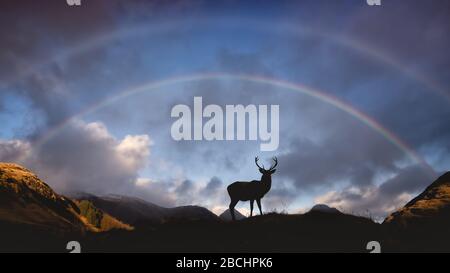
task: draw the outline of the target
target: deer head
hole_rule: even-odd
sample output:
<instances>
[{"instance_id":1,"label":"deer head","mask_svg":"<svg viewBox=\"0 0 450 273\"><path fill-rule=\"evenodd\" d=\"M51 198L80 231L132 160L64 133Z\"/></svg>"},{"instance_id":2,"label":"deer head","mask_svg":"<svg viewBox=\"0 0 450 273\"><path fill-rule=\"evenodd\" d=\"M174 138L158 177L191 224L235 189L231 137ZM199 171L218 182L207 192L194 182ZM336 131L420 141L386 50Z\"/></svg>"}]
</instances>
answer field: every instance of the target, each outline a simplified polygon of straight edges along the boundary
<instances>
[{"instance_id":1,"label":"deer head","mask_svg":"<svg viewBox=\"0 0 450 273\"><path fill-rule=\"evenodd\" d=\"M260 173L264 174L263 175L263 177L268 175L269 176L274 173L275 173L276 169L275 169L278 163L276 156L271 159L275 162L274 163L269 169L265 169L263 164L262 167L258 164L259 158L257 157L255 157L255 163L259 169Z\"/></svg>"}]
</instances>

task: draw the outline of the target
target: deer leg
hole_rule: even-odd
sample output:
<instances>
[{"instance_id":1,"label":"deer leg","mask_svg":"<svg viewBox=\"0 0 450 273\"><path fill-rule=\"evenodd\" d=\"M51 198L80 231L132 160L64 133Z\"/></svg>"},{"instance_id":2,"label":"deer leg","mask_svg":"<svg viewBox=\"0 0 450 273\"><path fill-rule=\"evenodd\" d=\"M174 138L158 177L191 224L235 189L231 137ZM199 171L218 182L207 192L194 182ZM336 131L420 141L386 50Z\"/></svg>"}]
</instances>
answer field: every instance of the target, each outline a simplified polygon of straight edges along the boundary
<instances>
[{"instance_id":1,"label":"deer leg","mask_svg":"<svg viewBox=\"0 0 450 273\"><path fill-rule=\"evenodd\" d=\"M250 217L252 217L253 206L254 204L254 200L250 200Z\"/></svg>"},{"instance_id":2,"label":"deer leg","mask_svg":"<svg viewBox=\"0 0 450 273\"><path fill-rule=\"evenodd\" d=\"M238 201L239 200L231 200L229 207L229 209L233 222L235 219L234 207L236 206L236 205Z\"/></svg>"},{"instance_id":3,"label":"deer leg","mask_svg":"<svg viewBox=\"0 0 450 273\"><path fill-rule=\"evenodd\" d=\"M263 214L262 211L261 203L261 199L257 199L257 201L256 199L257 203L261 216Z\"/></svg>"}]
</instances>

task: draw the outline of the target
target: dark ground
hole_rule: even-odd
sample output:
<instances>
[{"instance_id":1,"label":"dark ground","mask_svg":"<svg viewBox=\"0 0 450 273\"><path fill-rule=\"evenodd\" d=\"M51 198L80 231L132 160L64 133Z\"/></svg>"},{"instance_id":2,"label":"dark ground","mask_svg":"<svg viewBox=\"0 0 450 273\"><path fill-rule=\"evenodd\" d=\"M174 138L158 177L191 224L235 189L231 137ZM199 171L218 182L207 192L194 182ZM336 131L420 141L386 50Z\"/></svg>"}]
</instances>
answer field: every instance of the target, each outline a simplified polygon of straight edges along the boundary
<instances>
[{"instance_id":1,"label":"dark ground","mask_svg":"<svg viewBox=\"0 0 450 273\"><path fill-rule=\"evenodd\" d=\"M132 252L169 253L173 252L190 253L271 253L328 252L370 252L365 248L369 241L379 241L383 252L450 252L450 236L447 228L434 229L431 233L428 227L422 226L407 231L376 223L367 218L341 214L332 214L320 212L312 212L301 215L270 214L250 218L235 222L211 221L179 221L162 224L142 223L133 231L118 230L100 233L76 234L58 234L25 226L13 226L0 223L0 252L67 252L66 247L67 242L72 240L79 241L82 246L82 252Z\"/></svg>"}]
</instances>

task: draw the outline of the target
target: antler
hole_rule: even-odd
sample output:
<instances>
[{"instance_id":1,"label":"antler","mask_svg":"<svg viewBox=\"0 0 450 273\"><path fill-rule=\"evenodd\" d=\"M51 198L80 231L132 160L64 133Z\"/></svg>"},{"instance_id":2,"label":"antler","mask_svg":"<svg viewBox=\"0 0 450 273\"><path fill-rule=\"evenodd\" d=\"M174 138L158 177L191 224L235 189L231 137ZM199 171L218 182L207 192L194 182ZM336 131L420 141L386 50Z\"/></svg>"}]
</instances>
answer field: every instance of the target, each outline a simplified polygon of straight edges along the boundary
<instances>
[{"instance_id":1,"label":"antler","mask_svg":"<svg viewBox=\"0 0 450 273\"><path fill-rule=\"evenodd\" d=\"M272 158L272 159L275 163L272 167L271 166L269 170L272 170L277 166L278 162L277 158L275 157Z\"/></svg>"},{"instance_id":2,"label":"antler","mask_svg":"<svg viewBox=\"0 0 450 273\"><path fill-rule=\"evenodd\" d=\"M265 169L263 164L262 168L258 163L259 159L258 157L255 157L255 164L259 167L257 168L264 169Z\"/></svg>"}]
</instances>

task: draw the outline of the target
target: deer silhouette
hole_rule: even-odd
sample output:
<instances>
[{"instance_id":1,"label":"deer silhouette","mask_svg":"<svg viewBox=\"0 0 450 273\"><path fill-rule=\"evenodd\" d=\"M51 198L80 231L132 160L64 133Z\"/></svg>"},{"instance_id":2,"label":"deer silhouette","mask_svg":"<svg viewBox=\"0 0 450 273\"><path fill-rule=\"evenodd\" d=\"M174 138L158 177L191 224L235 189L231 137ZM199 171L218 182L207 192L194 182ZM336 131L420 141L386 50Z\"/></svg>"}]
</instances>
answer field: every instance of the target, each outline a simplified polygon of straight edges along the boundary
<instances>
[{"instance_id":1,"label":"deer silhouette","mask_svg":"<svg viewBox=\"0 0 450 273\"><path fill-rule=\"evenodd\" d=\"M261 180L255 180L248 182L237 181L231 184L227 188L227 190L231 200L229 206L229 210L233 220L235 220L234 208L239 201L250 201L250 217L252 216L253 208L254 201L256 200L261 215L262 215L261 200L265 195L271 188L271 175L276 171L275 167L277 166L278 162L276 157L273 158L274 163L267 171L264 167L264 165L261 167L258 163L258 157L255 157L255 163L259 169L259 170L262 175Z\"/></svg>"}]
</instances>

